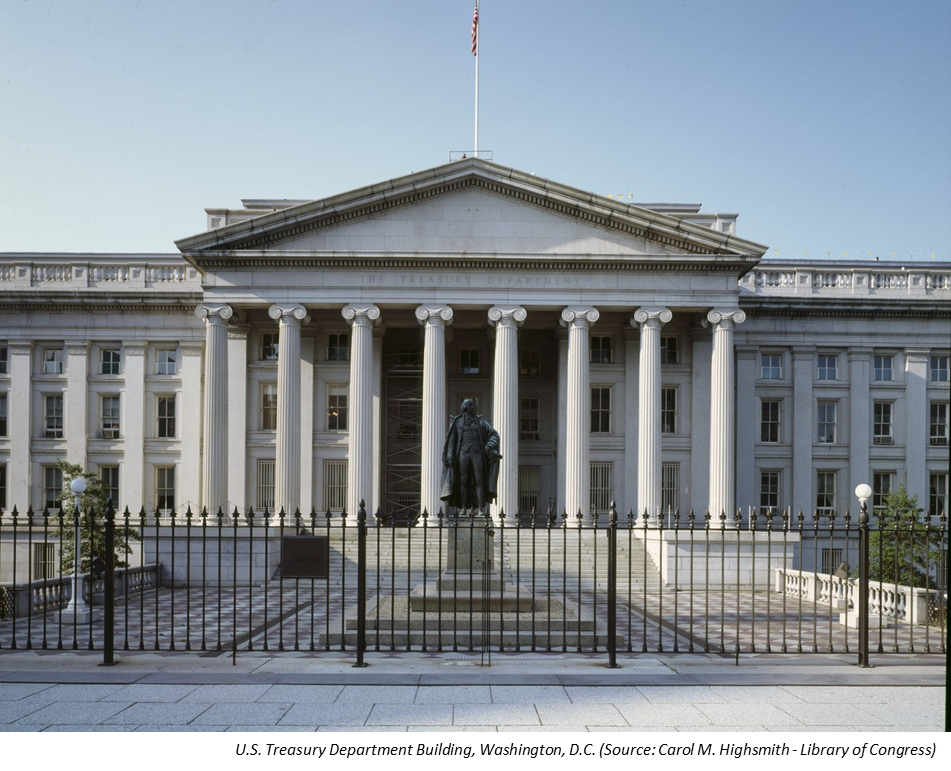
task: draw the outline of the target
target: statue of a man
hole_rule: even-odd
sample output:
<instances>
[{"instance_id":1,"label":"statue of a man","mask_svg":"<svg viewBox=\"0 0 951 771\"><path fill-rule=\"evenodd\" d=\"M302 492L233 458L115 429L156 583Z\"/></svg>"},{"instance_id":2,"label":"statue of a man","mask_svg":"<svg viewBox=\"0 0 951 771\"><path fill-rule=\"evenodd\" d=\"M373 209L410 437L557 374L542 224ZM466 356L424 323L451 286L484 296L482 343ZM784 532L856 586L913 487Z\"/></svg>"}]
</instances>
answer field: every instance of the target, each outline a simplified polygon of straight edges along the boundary
<instances>
[{"instance_id":1,"label":"statue of a man","mask_svg":"<svg viewBox=\"0 0 951 771\"><path fill-rule=\"evenodd\" d=\"M443 453L444 470L440 497L450 506L460 509L477 509L479 513L485 513L487 503L496 500L500 455L499 451L500 439L498 434L487 421L475 413L475 402L468 398L462 404L460 416L450 416L450 423Z\"/></svg>"}]
</instances>

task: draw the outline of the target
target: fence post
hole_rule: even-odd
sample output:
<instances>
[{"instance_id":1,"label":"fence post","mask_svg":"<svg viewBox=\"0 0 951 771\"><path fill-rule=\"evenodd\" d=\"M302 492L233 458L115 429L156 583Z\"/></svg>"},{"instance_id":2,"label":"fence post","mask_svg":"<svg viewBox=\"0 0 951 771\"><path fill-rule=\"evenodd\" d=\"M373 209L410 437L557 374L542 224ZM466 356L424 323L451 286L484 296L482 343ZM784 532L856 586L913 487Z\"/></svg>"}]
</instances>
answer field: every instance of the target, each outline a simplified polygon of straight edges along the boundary
<instances>
[{"instance_id":1,"label":"fence post","mask_svg":"<svg viewBox=\"0 0 951 771\"><path fill-rule=\"evenodd\" d=\"M608 538L608 584L607 593L608 639L607 643L609 656L608 668L619 668L617 661L616 616L617 582L616 556L617 546L617 512L615 503L612 499L609 511Z\"/></svg>"},{"instance_id":2,"label":"fence post","mask_svg":"<svg viewBox=\"0 0 951 771\"><path fill-rule=\"evenodd\" d=\"M859 521L859 583L858 600L859 642L858 665L864 668L870 667L869 658L869 617L868 613L869 597L869 522L867 506L867 500L861 499L860 503L861 507Z\"/></svg>"},{"instance_id":3,"label":"fence post","mask_svg":"<svg viewBox=\"0 0 951 771\"><path fill-rule=\"evenodd\" d=\"M358 510L357 521L357 534L358 540L357 563L357 660L353 667L360 668L368 666L364 659L366 644L366 590L367 570L366 547L367 535L365 501L361 499Z\"/></svg>"},{"instance_id":4,"label":"fence post","mask_svg":"<svg viewBox=\"0 0 951 771\"><path fill-rule=\"evenodd\" d=\"M114 649L115 585L115 511L110 497L107 502L105 514L105 543L104 608L104 645L102 666L115 666Z\"/></svg>"}]
</instances>

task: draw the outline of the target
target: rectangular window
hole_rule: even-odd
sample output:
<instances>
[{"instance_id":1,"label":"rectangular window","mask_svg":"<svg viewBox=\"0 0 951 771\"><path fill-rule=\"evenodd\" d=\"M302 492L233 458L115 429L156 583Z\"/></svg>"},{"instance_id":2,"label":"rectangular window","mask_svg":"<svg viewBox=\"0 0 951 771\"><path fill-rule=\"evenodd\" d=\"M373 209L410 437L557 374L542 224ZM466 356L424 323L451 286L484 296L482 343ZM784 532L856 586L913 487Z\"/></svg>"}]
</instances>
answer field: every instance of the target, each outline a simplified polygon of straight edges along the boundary
<instances>
[{"instance_id":1,"label":"rectangular window","mask_svg":"<svg viewBox=\"0 0 951 771\"><path fill-rule=\"evenodd\" d=\"M529 376L536 376L540 374L540 350L536 349L523 349L519 351L520 375Z\"/></svg>"},{"instance_id":2,"label":"rectangular window","mask_svg":"<svg viewBox=\"0 0 951 771\"><path fill-rule=\"evenodd\" d=\"M782 402L779 400L761 400L761 442L766 443L779 443L781 440L781 412Z\"/></svg>"},{"instance_id":3,"label":"rectangular window","mask_svg":"<svg viewBox=\"0 0 951 771\"><path fill-rule=\"evenodd\" d=\"M156 351L156 375L177 375L177 352L173 349L160 349Z\"/></svg>"},{"instance_id":4,"label":"rectangular window","mask_svg":"<svg viewBox=\"0 0 951 771\"><path fill-rule=\"evenodd\" d=\"M422 399L416 396L403 396L397 400L398 433L400 437L417 437L421 435L422 421Z\"/></svg>"},{"instance_id":5,"label":"rectangular window","mask_svg":"<svg viewBox=\"0 0 951 771\"><path fill-rule=\"evenodd\" d=\"M261 336L261 345L260 360L265 361L276 361L278 357L279 339L279 333L275 332L264 332Z\"/></svg>"},{"instance_id":6,"label":"rectangular window","mask_svg":"<svg viewBox=\"0 0 951 771\"><path fill-rule=\"evenodd\" d=\"M0 374L8 374L8 348L5 346L0 346Z\"/></svg>"},{"instance_id":7,"label":"rectangular window","mask_svg":"<svg viewBox=\"0 0 951 771\"><path fill-rule=\"evenodd\" d=\"M824 547L821 551L821 573L825 575L834 575L843 561L843 548L828 548Z\"/></svg>"},{"instance_id":8,"label":"rectangular window","mask_svg":"<svg viewBox=\"0 0 951 771\"><path fill-rule=\"evenodd\" d=\"M171 439L176 437L176 396L161 396L157 398L157 437Z\"/></svg>"},{"instance_id":9,"label":"rectangular window","mask_svg":"<svg viewBox=\"0 0 951 771\"><path fill-rule=\"evenodd\" d=\"M761 354L761 379L770 380L782 380L782 354Z\"/></svg>"},{"instance_id":10,"label":"rectangular window","mask_svg":"<svg viewBox=\"0 0 951 771\"><path fill-rule=\"evenodd\" d=\"M463 374L475 375L480 374L480 351L477 349L462 349L460 352L460 373Z\"/></svg>"},{"instance_id":11,"label":"rectangular window","mask_svg":"<svg viewBox=\"0 0 951 771\"><path fill-rule=\"evenodd\" d=\"M44 363L43 374L62 374L64 370L64 354L62 348L48 348L44 350Z\"/></svg>"},{"instance_id":12,"label":"rectangular window","mask_svg":"<svg viewBox=\"0 0 951 771\"><path fill-rule=\"evenodd\" d=\"M58 467L52 466L47 466L43 468L43 498L45 509L60 509L60 503L59 499L63 490L63 477L62 472Z\"/></svg>"},{"instance_id":13,"label":"rectangular window","mask_svg":"<svg viewBox=\"0 0 951 771\"><path fill-rule=\"evenodd\" d=\"M608 364L612 362L612 336L591 336L590 341L590 363Z\"/></svg>"},{"instance_id":14,"label":"rectangular window","mask_svg":"<svg viewBox=\"0 0 951 771\"><path fill-rule=\"evenodd\" d=\"M518 470L518 477L519 513L537 513L540 494L540 466L520 466Z\"/></svg>"},{"instance_id":15,"label":"rectangular window","mask_svg":"<svg viewBox=\"0 0 951 771\"><path fill-rule=\"evenodd\" d=\"M347 492L347 477L348 473L346 460L324 460L323 492L324 502L324 509L336 513L341 513L346 506Z\"/></svg>"},{"instance_id":16,"label":"rectangular window","mask_svg":"<svg viewBox=\"0 0 951 771\"><path fill-rule=\"evenodd\" d=\"M873 443L876 445L889 445L893 444L893 429L892 425L893 409L893 404L890 402L875 402L873 408Z\"/></svg>"},{"instance_id":17,"label":"rectangular window","mask_svg":"<svg viewBox=\"0 0 951 771\"><path fill-rule=\"evenodd\" d=\"M836 472L832 471L818 471L817 476L816 499L816 507L817 511L823 514L830 514L835 511L836 499Z\"/></svg>"},{"instance_id":18,"label":"rectangular window","mask_svg":"<svg viewBox=\"0 0 951 771\"><path fill-rule=\"evenodd\" d=\"M930 445L935 446L947 446L949 434L949 418L948 403L944 402L931 402L930 407L930 418L929 441Z\"/></svg>"},{"instance_id":19,"label":"rectangular window","mask_svg":"<svg viewBox=\"0 0 951 771\"><path fill-rule=\"evenodd\" d=\"M277 385L264 383L261 387L261 430L276 430L277 424Z\"/></svg>"},{"instance_id":20,"label":"rectangular window","mask_svg":"<svg viewBox=\"0 0 951 771\"><path fill-rule=\"evenodd\" d=\"M874 355L874 380L881 382L894 381L894 355Z\"/></svg>"},{"instance_id":21,"label":"rectangular window","mask_svg":"<svg viewBox=\"0 0 951 771\"><path fill-rule=\"evenodd\" d=\"M760 474L760 508L762 512L773 511L777 511L779 508L781 472L777 470L762 470Z\"/></svg>"},{"instance_id":22,"label":"rectangular window","mask_svg":"<svg viewBox=\"0 0 951 771\"><path fill-rule=\"evenodd\" d=\"M836 440L837 406L837 402L833 401L819 401L817 405L817 442L820 444L835 444Z\"/></svg>"},{"instance_id":23,"label":"rectangular window","mask_svg":"<svg viewBox=\"0 0 951 771\"><path fill-rule=\"evenodd\" d=\"M348 387L345 385L328 385L327 412L327 431L346 431L348 427Z\"/></svg>"},{"instance_id":24,"label":"rectangular window","mask_svg":"<svg viewBox=\"0 0 951 771\"><path fill-rule=\"evenodd\" d=\"M817 374L818 380L827 381L836 381L838 378L838 370L837 366L838 360L838 356L834 354L818 354L818 363Z\"/></svg>"},{"instance_id":25,"label":"rectangular window","mask_svg":"<svg viewBox=\"0 0 951 771\"><path fill-rule=\"evenodd\" d=\"M949 359L951 359L948 355L932 355L930 358L930 378L931 382L949 382Z\"/></svg>"},{"instance_id":26,"label":"rectangular window","mask_svg":"<svg viewBox=\"0 0 951 771\"><path fill-rule=\"evenodd\" d=\"M103 349L101 353L100 374L107 375L120 375L121 354L119 349Z\"/></svg>"},{"instance_id":27,"label":"rectangular window","mask_svg":"<svg viewBox=\"0 0 951 771\"><path fill-rule=\"evenodd\" d=\"M398 367L412 368L421 367L423 363L423 353L421 349L415 348L401 348L398 355Z\"/></svg>"},{"instance_id":28,"label":"rectangular window","mask_svg":"<svg viewBox=\"0 0 951 771\"><path fill-rule=\"evenodd\" d=\"M880 511L884 508L885 503L884 499L891 493L893 488L894 472L873 472L872 477L872 487L873 491L872 502L872 506L873 510Z\"/></svg>"},{"instance_id":29,"label":"rectangular window","mask_svg":"<svg viewBox=\"0 0 951 771\"><path fill-rule=\"evenodd\" d=\"M932 472L929 476L929 503L928 512L930 517L939 517L947 512L948 475L943 473L936 473Z\"/></svg>"},{"instance_id":30,"label":"rectangular window","mask_svg":"<svg viewBox=\"0 0 951 771\"><path fill-rule=\"evenodd\" d=\"M102 481L104 495L107 499L112 501L114 508L118 511L120 504L119 466L102 466L100 469L100 477Z\"/></svg>"},{"instance_id":31,"label":"rectangular window","mask_svg":"<svg viewBox=\"0 0 951 771\"><path fill-rule=\"evenodd\" d=\"M536 397L520 397L520 431L519 435L520 439L534 441L540 439L539 430L539 399Z\"/></svg>"},{"instance_id":32,"label":"rectangular window","mask_svg":"<svg viewBox=\"0 0 951 771\"><path fill-rule=\"evenodd\" d=\"M163 513L168 513L174 510L175 506L175 466L167 467L156 467L156 493L157 509Z\"/></svg>"},{"instance_id":33,"label":"rectangular window","mask_svg":"<svg viewBox=\"0 0 951 771\"><path fill-rule=\"evenodd\" d=\"M660 348L661 364L679 364L679 342L677 336L670 336L662 335L660 341Z\"/></svg>"},{"instance_id":34,"label":"rectangular window","mask_svg":"<svg viewBox=\"0 0 951 771\"><path fill-rule=\"evenodd\" d=\"M669 513L674 513L678 512L680 507L679 494L680 487L679 482L679 463L662 463L661 468L661 502L662 512Z\"/></svg>"},{"instance_id":35,"label":"rectangular window","mask_svg":"<svg viewBox=\"0 0 951 771\"><path fill-rule=\"evenodd\" d=\"M273 511L275 503L275 460L258 460L257 465L257 497L256 504L258 512L265 511Z\"/></svg>"},{"instance_id":36,"label":"rectangular window","mask_svg":"<svg viewBox=\"0 0 951 771\"><path fill-rule=\"evenodd\" d=\"M614 464L610 462L590 462L590 506L592 512L605 513L609 511L613 496L613 474Z\"/></svg>"},{"instance_id":37,"label":"rectangular window","mask_svg":"<svg viewBox=\"0 0 951 771\"><path fill-rule=\"evenodd\" d=\"M349 334L342 334L328 333L327 361L349 361Z\"/></svg>"},{"instance_id":38,"label":"rectangular window","mask_svg":"<svg viewBox=\"0 0 951 771\"><path fill-rule=\"evenodd\" d=\"M101 438L106 439L119 439L120 435L120 397L117 395L110 395L101 397Z\"/></svg>"},{"instance_id":39,"label":"rectangular window","mask_svg":"<svg viewBox=\"0 0 951 771\"><path fill-rule=\"evenodd\" d=\"M595 387L591 389L591 433L610 433L611 427L611 389L606 387Z\"/></svg>"},{"instance_id":40,"label":"rectangular window","mask_svg":"<svg viewBox=\"0 0 951 771\"><path fill-rule=\"evenodd\" d=\"M45 399L44 430L45 438L60 439L64 437L64 416L63 409L64 399L62 395L47 395Z\"/></svg>"},{"instance_id":41,"label":"rectangular window","mask_svg":"<svg viewBox=\"0 0 951 771\"><path fill-rule=\"evenodd\" d=\"M56 577L56 551L55 544L51 543L35 543L33 546L33 563L32 580L36 581L50 579Z\"/></svg>"},{"instance_id":42,"label":"rectangular window","mask_svg":"<svg viewBox=\"0 0 951 771\"><path fill-rule=\"evenodd\" d=\"M677 431L677 387L663 387L661 390L661 431L665 434L675 434Z\"/></svg>"},{"instance_id":43,"label":"rectangular window","mask_svg":"<svg viewBox=\"0 0 951 771\"><path fill-rule=\"evenodd\" d=\"M0 437L6 437L8 432L8 402L6 393L2 393L0 396Z\"/></svg>"},{"instance_id":44,"label":"rectangular window","mask_svg":"<svg viewBox=\"0 0 951 771\"><path fill-rule=\"evenodd\" d=\"M7 488L6 465L5 463L0 463L0 514L6 509L7 501Z\"/></svg>"}]
</instances>

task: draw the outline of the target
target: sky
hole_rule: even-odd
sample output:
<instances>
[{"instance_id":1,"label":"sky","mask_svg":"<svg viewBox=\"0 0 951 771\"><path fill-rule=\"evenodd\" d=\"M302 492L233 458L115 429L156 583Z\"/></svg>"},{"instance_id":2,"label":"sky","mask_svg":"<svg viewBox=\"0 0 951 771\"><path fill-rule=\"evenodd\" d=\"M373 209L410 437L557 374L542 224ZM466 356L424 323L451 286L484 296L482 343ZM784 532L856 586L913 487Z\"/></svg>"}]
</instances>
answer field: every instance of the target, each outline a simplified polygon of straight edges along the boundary
<instances>
[{"instance_id":1,"label":"sky","mask_svg":"<svg viewBox=\"0 0 951 771\"><path fill-rule=\"evenodd\" d=\"M769 257L951 261L951 3L946 0L589 0L484 0L480 3L479 148L500 164L625 201L699 203L708 211L739 212L737 235L770 246ZM321 198L448 162L452 151L471 151L474 143L474 58L469 50L473 0L0 0L0 251L173 253L175 241L205 229L204 207L238 207L242 198Z\"/></svg>"}]
</instances>

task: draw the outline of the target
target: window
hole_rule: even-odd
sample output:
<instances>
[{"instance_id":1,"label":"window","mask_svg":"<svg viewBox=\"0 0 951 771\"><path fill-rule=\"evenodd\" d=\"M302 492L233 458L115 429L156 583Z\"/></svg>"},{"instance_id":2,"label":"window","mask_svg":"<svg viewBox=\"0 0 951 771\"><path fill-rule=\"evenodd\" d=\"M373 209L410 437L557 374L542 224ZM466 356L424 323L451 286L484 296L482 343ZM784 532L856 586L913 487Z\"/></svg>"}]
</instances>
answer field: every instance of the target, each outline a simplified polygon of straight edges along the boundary
<instances>
[{"instance_id":1,"label":"window","mask_svg":"<svg viewBox=\"0 0 951 771\"><path fill-rule=\"evenodd\" d=\"M100 469L100 477L102 481L104 496L113 502L114 509L118 509L120 505L119 470L119 466L102 466Z\"/></svg>"},{"instance_id":2,"label":"window","mask_svg":"<svg viewBox=\"0 0 951 771\"><path fill-rule=\"evenodd\" d=\"M834 575L843 561L843 548L830 548L824 547L821 551L821 573L827 575Z\"/></svg>"},{"instance_id":3,"label":"window","mask_svg":"<svg viewBox=\"0 0 951 771\"><path fill-rule=\"evenodd\" d=\"M107 375L120 375L120 370L121 357L119 349L103 349L101 353L100 374Z\"/></svg>"},{"instance_id":4,"label":"window","mask_svg":"<svg viewBox=\"0 0 951 771\"><path fill-rule=\"evenodd\" d=\"M948 475L943 473L936 473L932 472L929 476L929 503L928 512L930 517L938 517L947 512L947 503ZM0 506L5 505L1 501Z\"/></svg>"},{"instance_id":5,"label":"window","mask_svg":"<svg viewBox=\"0 0 951 771\"><path fill-rule=\"evenodd\" d=\"M397 409L398 433L400 437L417 437L421 435L422 423L422 399L415 396L405 396L397 399Z\"/></svg>"},{"instance_id":6,"label":"window","mask_svg":"<svg viewBox=\"0 0 951 771\"><path fill-rule=\"evenodd\" d=\"M590 340L590 363L595 363L608 364L612 362L612 340L611 336L592 336Z\"/></svg>"},{"instance_id":7,"label":"window","mask_svg":"<svg viewBox=\"0 0 951 771\"><path fill-rule=\"evenodd\" d=\"M590 467L590 506L592 512L608 512L613 498L613 462L591 462Z\"/></svg>"},{"instance_id":8,"label":"window","mask_svg":"<svg viewBox=\"0 0 951 771\"><path fill-rule=\"evenodd\" d=\"M54 578L56 575L56 549L54 543L33 543L33 565L32 580L36 581Z\"/></svg>"},{"instance_id":9,"label":"window","mask_svg":"<svg viewBox=\"0 0 951 771\"><path fill-rule=\"evenodd\" d=\"M346 508L347 490L347 478L348 472L346 460L324 460L323 490L324 500L324 509L336 513L342 512Z\"/></svg>"},{"instance_id":10,"label":"window","mask_svg":"<svg viewBox=\"0 0 951 771\"><path fill-rule=\"evenodd\" d=\"M779 505L781 472L777 470L762 470L760 473L760 508L764 511L774 511L779 509Z\"/></svg>"},{"instance_id":11,"label":"window","mask_svg":"<svg viewBox=\"0 0 951 771\"><path fill-rule=\"evenodd\" d=\"M872 500L872 507L874 511L880 511L884 509L885 502L884 499L891 493L893 488L894 472L873 472L872 477L872 487L873 491Z\"/></svg>"},{"instance_id":12,"label":"window","mask_svg":"<svg viewBox=\"0 0 951 771\"><path fill-rule=\"evenodd\" d=\"M873 407L873 443L876 445L893 445L892 424L893 403L889 402L882 402L876 401Z\"/></svg>"},{"instance_id":13,"label":"window","mask_svg":"<svg viewBox=\"0 0 951 771\"><path fill-rule=\"evenodd\" d=\"M348 427L348 387L345 385L328 385L327 412L327 431L346 431Z\"/></svg>"},{"instance_id":14,"label":"window","mask_svg":"<svg viewBox=\"0 0 951 771\"><path fill-rule=\"evenodd\" d=\"M523 440L537 440L540 438L539 429L539 399L536 397L520 397L520 429L519 438Z\"/></svg>"},{"instance_id":15,"label":"window","mask_svg":"<svg viewBox=\"0 0 951 771\"><path fill-rule=\"evenodd\" d=\"M831 401L819 401L817 407L817 417L818 423L817 442L820 444L834 444L836 440L837 402Z\"/></svg>"},{"instance_id":16,"label":"window","mask_svg":"<svg viewBox=\"0 0 951 771\"><path fill-rule=\"evenodd\" d=\"M177 352L173 349L159 349L156 353L156 374L161 375L177 375Z\"/></svg>"},{"instance_id":17,"label":"window","mask_svg":"<svg viewBox=\"0 0 951 771\"><path fill-rule=\"evenodd\" d=\"M680 507L679 496L679 463L662 463L661 468L661 506L663 512L678 512Z\"/></svg>"},{"instance_id":18,"label":"window","mask_svg":"<svg viewBox=\"0 0 951 771\"><path fill-rule=\"evenodd\" d=\"M816 508L818 512L829 515L834 512L836 500L836 472L832 471L818 471L817 476L816 499Z\"/></svg>"},{"instance_id":19,"label":"window","mask_svg":"<svg viewBox=\"0 0 951 771\"><path fill-rule=\"evenodd\" d=\"M327 361L349 361L349 334L340 334L330 333L328 336Z\"/></svg>"},{"instance_id":20,"label":"window","mask_svg":"<svg viewBox=\"0 0 951 771\"><path fill-rule=\"evenodd\" d=\"M929 443L933 446L948 446L949 427L948 416L948 403L944 402L932 402L930 405L930 418ZM1 435L6 432L0 432Z\"/></svg>"},{"instance_id":21,"label":"window","mask_svg":"<svg viewBox=\"0 0 951 771\"><path fill-rule=\"evenodd\" d=\"M478 349L462 349L460 352L460 370L461 374L466 374L475 375L480 374L480 361Z\"/></svg>"},{"instance_id":22,"label":"window","mask_svg":"<svg viewBox=\"0 0 951 771\"><path fill-rule=\"evenodd\" d=\"M677 387L665 387L661 389L661 432L665 434L675 434L677 430Z\"/></svg>"},{"instance_id":23,"label":"window","mask_svg":"<svg viewBox=\"0 0 951 771\"><path fill-rule=\"evenodd\" d=\"M260 360L265 361L276 361L278 357L279 339L279 333L275 332L264 332L261 336L261 347Z\"/></svg>"},{"instance_id":24,"label":"window","mask_svg":"<svg viewBox=\"0 0 951 771\"><path fill-rule=\"evenodd\" d=\"M761 354L761 379L772 380L782 380L782 354Z\"/></svg>"},{"instance_id":25,"label":"window","mask_svg":"<svg viewBox=\"0 0 951 771\"><path fill-rule=\"evenodd\" d=\"M666 336L662 335L660 341L660 350L661 364L679 364L679 348L678 337L674 336Z\"/></svg>"},{"instance_id":26,"label":"window","mask_svg":"<svg viewBox=\"0 0 951 771\"><path fill-rule=\"evenodd\" d=\"M64 370L63 348L48 348L44 350L44 361L43 374L62 374Z\"/></svg>"},{"instance_id":27,"label":"window","mask_svg":"<svg viewBox=\"0 0 951 771\"><path fill-rule=\"evenodd\" d=\"M518 470L518 513L530 513L537 512L540 494L540 466L520 466Z\"/></svg>"},{"instance_id":28,"label":"window","mask_svg":"<svg viewBox=\"0 0 951 771\"><path fill-rule=\"evenodd\" d=\"M837 369L838 357L834 354L818 354L818 363L817 374L818 380L827 381L836 381L838 378L838 367Z\"/></svg>"},{"instance_id":29,"label":"window","mask_svg":"<svg viewBox=\"0 0 951 771\"><path fill-rule=\"evenodd\" d=\"M62 395L47 395L45 399L44 432L45 438L59 439L63 438L64 434L63 404L64 400Z\"/></svg>"},{"instance_id":30,"label":"window","mask_svg":"<svg viewBox=\"0 0 951 771\"><path fill-rule=\"evenodd\" d=\"M930 358L930 380L933 382L949 382L949 355L932 355Z\"/></svg>"},{"instance_id":31,"label":"window","mask_svg":"<svg viewBox=\"0 0 951 771\"><path fill-rule=\"evenodd\" d=\"M874 355L874 381L894 381L894 355Z\"/></svg>"},{"instance_id":32,"label":"window","mask_svg":"<svg viewBox=\"0 0 951 771\"><path fill-rule=\"evenodd\" d=\"M398 366L403 367L421 367L423 363L423 353L421 349L417 348L401 348L398 355Z\"/></svg>"},{"instance_id":33,"label":"window","mask_svg":"<svg viewBox=\"0 0 951 771\"><path fill-rule=\"evenodd\" d=\"M258 511L273 511L275 503L275 460L271 459L269 460L258 460L257 465L257 496L256 505Z\"/></svg>"},{"instance_id":34,"label":"window","mask_svg":"<svg viewBox=\"0 0 951 771\"><path fill-rule=\"evenodd\" d=\"M3 392L0 396L0 437L6 437L8 433L8 409L7 394Z\"/></svg>"},{"instance_id":35,"label":"window","mask_svg":"<svg viewBox=\"0 0 951 771\"><path fill-rule=\"evenodd\" d=\"M781 412L782 402L779 400L761 400L761 442L766 443L779 443L781 440Z\"/></svg>"},{"instance_id":36,"label":"window","mask_svg":"<svg viewBox=\"0 0 951 771\"><path fill-rule=\"evenodd\" d=\"M6 467L6 463L0 463L0 512L2 512L6 509L7 501L7 488Z\"/></svg>"},{"instance_id":37,"label":"window","mask_svg":"<svg viewBox=\"0 0 951 771\"><path fill-rule=\"evenodd\" d=\"M8 374L8 348L5 346L0 346L0 374Z\"/></svg>"},{"instance_id":38,"label":"window","mask_svg":"<svg viewBox=\"0 0 951 771\"><path fill-rule=\"evenodd\" d=\"M261 430L276 430L277 426L277 386L274 384L262 384L261 389Z\"/></svg>"},{"instance_id":39,"label":"window","mask_svg":"<svg viewBox=\"0 0 951 771\"><path fill-rule=\"evenodd\" d=\"M156 467L156 491L157 509L163 513L168 513L174 510L175 506L175 466L167 467Z\"/></svg>"},{"instance_id":40,"label":"window","mask_svg":"<svg viewBox=\"0 0 951 771\"><path fill-rule=\"evenodd\" d=\"M110 395L101 397L101 438L106 439L118 439L120 436L120 397L117 395Z\"/></svg>"},{"instance_id":41,"label":"window","mask_svg":"<svg viewBox=\"0 0 951 771\"><path fill-rule=\"evenodd\" d=\"M49 510L60 509L60 501L58 500L61 496L63 491L63 478L62 471L58 468L54 466L47 466L43 468L43 495L44 507Z\"/></svg>"},{"instance_id":42,"label":"window","mask_svg":"<svg viewBox=\"0 0 951 771\"><path fill-rule=\"evenodd\" d=\"M172 396L161 396L157 398L157 438L175 438L176 434L176 398L173 394Z\"/></svg>"},{"instance_id":43,"label":"window","mask_svg":"<svg viewBox=\"0 0 951 771\"><path fill-rule=\"evenodd\" d=\"M595 387L591 389L591 433L610 433L611 403L611 389L606 387Z\"/></svg>"},{"instance_id":44,"label":"window","mask_svg":"<svg viewBox=\"0 0 951 771\"><path fill-rule=\"evenodd\" d=\"M519 353L520 375L529 376L536 376L540 374L540 349L522 349Z\"/></svg>"}]
</instances>

